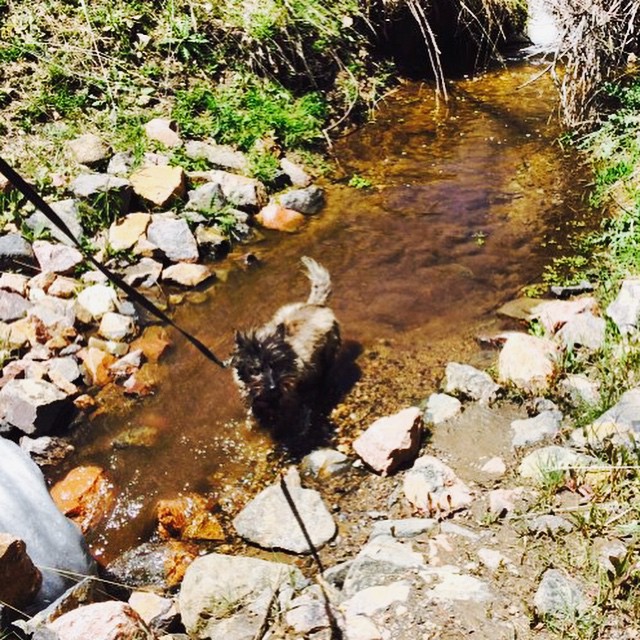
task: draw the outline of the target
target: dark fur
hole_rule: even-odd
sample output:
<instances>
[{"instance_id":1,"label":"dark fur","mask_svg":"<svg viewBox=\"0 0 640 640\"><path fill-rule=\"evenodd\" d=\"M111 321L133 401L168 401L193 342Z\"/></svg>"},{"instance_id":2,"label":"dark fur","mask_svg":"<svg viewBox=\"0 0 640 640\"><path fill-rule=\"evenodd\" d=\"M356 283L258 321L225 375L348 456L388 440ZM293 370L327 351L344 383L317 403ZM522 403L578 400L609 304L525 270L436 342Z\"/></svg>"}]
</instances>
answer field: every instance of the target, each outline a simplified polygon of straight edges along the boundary
<instances>
[{"instance_id":1,"label":"dark fur","mask_svg":"<svg viewBox=\"0 0 640 640\"><path fill-rule=\"evenodd\" d=\"M256 329L236 333L236 345L230 360L236 382L253 415L261 424L278 429L292 428L292 422L305 420L304 414L308 412L317 388L332 365L340 345L339 326L332 311L325 305L331 292L331 285L328 272L316 262L306 257L302 259L311 284L311 291L307 302L285 305L278 310L270 322Z\"/></svg>"}]
</instances>

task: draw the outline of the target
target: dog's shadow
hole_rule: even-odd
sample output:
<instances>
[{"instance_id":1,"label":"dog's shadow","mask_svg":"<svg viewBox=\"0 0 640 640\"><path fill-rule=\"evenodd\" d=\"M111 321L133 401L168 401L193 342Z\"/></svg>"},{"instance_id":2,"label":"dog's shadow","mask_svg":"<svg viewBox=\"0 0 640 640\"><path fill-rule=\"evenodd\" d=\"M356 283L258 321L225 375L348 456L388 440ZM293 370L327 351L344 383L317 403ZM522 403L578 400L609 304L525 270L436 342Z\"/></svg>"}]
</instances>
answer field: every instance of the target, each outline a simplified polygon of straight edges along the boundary
<instances>
[{"instance_id":1,"label":"dog's shadow","mask_svg":"<svg viewBox=\"0 0 640 640\"><path fill-rule=\"evenodd\" d=\"M363 351L362 344L352 340L344 340L335 359L319 383L306 395L300 415L296 417L297 424L290 423L272 431L274 440L287 451L288 455L294 460L300 459L315 449L332 445L336 425L331 422L330 414L336 406L342 402L361 377L361 370L356 361Z\"/></svg>"}]
</instances>

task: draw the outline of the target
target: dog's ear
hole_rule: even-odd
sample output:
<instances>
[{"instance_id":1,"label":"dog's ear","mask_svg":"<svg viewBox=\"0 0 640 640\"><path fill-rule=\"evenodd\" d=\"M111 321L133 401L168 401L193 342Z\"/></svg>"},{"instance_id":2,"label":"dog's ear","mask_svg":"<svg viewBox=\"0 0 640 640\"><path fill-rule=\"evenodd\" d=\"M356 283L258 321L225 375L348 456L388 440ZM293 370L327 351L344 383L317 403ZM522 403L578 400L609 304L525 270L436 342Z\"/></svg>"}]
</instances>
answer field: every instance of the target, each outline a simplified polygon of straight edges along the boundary
<instances>
[{"instance_id":1,"label":"dog's ear","mask_svg":"<svg viewBox=\"0 0 640 640\"><path fill-rule=\"evenodd\" d=\"M235 331L235 337L234 335L235 343L236 347L240 348L244 346L247 342L247 335L244 333L240 331Z\"/></svg>"}]
</instances>

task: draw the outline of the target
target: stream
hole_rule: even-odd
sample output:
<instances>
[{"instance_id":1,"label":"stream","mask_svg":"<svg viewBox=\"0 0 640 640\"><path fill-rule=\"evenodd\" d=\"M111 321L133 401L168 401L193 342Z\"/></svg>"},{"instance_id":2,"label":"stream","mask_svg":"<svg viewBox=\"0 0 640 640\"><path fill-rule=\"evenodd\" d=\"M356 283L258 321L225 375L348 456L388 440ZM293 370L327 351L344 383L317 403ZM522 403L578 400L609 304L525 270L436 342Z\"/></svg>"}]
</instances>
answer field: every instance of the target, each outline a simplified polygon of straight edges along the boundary
<instances>
[{"instance_id":1,"label":"stream","mask_svg":"<svg viewBox=\"0 0 640 640\"><path fill-rule=\"evenodd\" d=\"M409 81L385 99L374 121L336 143L333 150L343 179L326 186L327 206L296 235L267 233L262 243L240 248L215 266L225 278L175 310L176 319L224 358L231 352L234 330L261 324L282 304L306 298L308 286L300 267L299 256L310 255L329 268L334 286L332 301L346 345L343 370L336 373L340 401L334 415L343 436L390 410L425 398L435 390L445 362L468 356L490 358L475 346L474 335L500 328L494 309L519 294L522 286L539 279L543 266L564 247L568 234L579 224L584 177L574 155L556 143L554 88L546 76L534 81L543 68L530 63L515 63L509 67L452 82L450 104L438 104L429 85ZM54 472L59 476L78 464L96 464L107 469L119 495L112 513L87 538L94 554L105 563L153 534L155 502L190 490L216 496L223 511L231 515L274 475L287 453L274 445L266 431L247 428L244 409L230 374L205 360L179 336L172 334L174 346L162 363L162 379L158 393L123 411L107 412L81 425L71 436L77 451ZM151 433L144 446L127 446L125 433ZM260 257L260 266L241 269L241 255L249 250ZM357 189L345 184L354 173L371 181L373 188Z\"/></svg>"}]
</instances>

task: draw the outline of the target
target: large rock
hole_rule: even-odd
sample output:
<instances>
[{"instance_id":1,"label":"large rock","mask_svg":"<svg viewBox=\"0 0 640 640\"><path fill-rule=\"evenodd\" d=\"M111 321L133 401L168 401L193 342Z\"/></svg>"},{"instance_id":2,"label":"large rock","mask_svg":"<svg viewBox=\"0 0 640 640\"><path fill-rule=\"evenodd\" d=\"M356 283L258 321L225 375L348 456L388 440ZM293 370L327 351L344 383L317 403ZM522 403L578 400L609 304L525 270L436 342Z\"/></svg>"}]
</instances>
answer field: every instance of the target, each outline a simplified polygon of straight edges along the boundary
<instances>
[{"instance_id":1,"label":"large rock","mask_svg":"<svg viewBox=\"0 0 640 640\"><path fill-rule=\"evenodd\" d=\"M278 201L284 208L308 215L313 215L318 213L324 205L325 201L324 191L321 187L315 186L311 186L301 189L296 189L283 193L278 196Z\"/></svg>"},{"instance_id":2,"label":"large rock","mask_svg":"<svg viewBox=\"0 0 640 640\"><path fill-rule=\"evenodd\" d=\"M226 200L236 206L243 208L257 209L261 207L266 203L267 193L263 184L257 180L219 170L213 170L206 172L195 172L189 175L194 180L219 184Z\"/></svg>"},{"instance_id":3,"label":"large rock","mask_svg":"<svg viewBox=\"0 0 640 640\"><path fill-rule=\"evenodd\" d=\"M557 569L547 569L543 575L540 585L534 597L534 605L538 615L562 619L574 620L588 610L589 604L578 582L567 576L561 571Z\"/></svg>"},{"instance_id":4,"label":"large rock","mask_svg":"<svg viewBox=\"0 0 640 640\"><path fill-rule=\"evenodd\" d=\"M538 320L548 334L554 334L557 330L580 314L593 311L597 308L597 304L594 298L589 297L566 301L560 300L545 301L541 303L532 310L532 318Z\"/></svg>"},{"instance_id":5,"label":"large rock","mask_svg":"<svg viewBox=\"0 0 640 640\"><path fill-rule=\"evenodd\" d=\"M316 450L305 456L301 463L301 470L303 474L307 474L320 479L324 479L334 477L343 474L351 468L351 462L346 455L336 450L328 448L322 448Z\"/></svg>"},{"instance_id":6,"label":"large rock","mask_svg":"<svg viewBox=\"0 0 640 640\"><path fill-rule=\"evenodd\" d=\"M135 334L136 328L134 320L129 316L113 312L107 312L102 316L98 330L100 335L107 340L121 341Z\"/></svg>"},{"instance_id":7,"label":"large rock","mask_svg":"<svg viewBox=\"0 0 640 640\"><path fill-rule=\"evenodd\" d=\"M297 187L307 187L311 184L312 180L311 176L299 165L284 157L280 161L280 167L289 178L292 184Z\"/></svg>"},{"instance_id":8,"label":"large rock","mask_svg":"<svg viewBox=\"0 0 640 640\"><path fill-rule=\"evenodd\" d=\"M0 275L0 289L16 293L22 296L25 296L27 291L27 284L30 280L27 276L17 273L5 272Z\"/></svg>"},{"instance_id":9,"label":"large rock","mask_svg":"<svg viewBox=\"0 0 640 640\"><path fill-rule=\"evenodd\" d=\"M226 204L226 199L220 184L216 182L214 183L207 183L196 188L188 192L188 202L186 206L187 209L209 213L221 210Z\"/></svg>"},{"instance_id":10,"label":"large rock","mask_svg":"<svg viewBox=\"0 0 640 640\"><path fill-rule=\"evenodd\" d=\"M215 275L207 265L180 262L163 270L162 275L162 280L174 284L184 287L194 287L210 279Z\"/></svg>"},{"instance_id":11,"label":"large rock","mask_svg":"<svg viewBox=\"0 0 640 640\"><path fill-rule=\"evenodd\" d=\"M117 294L113 288L103 284L95 284L86 288L78 294L75 306L77 316L80 321L86 323L101 319L104 314L116 310Z\"/></svg>"},{"instance_id":12,"label":"large rock","mask_svg":"<svg viewBox=\"0 0 640 640\"><path fill-rule=\"evenodd\" d=\"M33 563L27 552L24 541L10 534L0 532L0 600L8 605L24 610L33 602L42 585L42 575L40 571Z\"/></svg>"},{"instance_id":13,"label":"large rock","mask_svg":"<svg viewBox=\"0 0 640 640\"><path fill-rule=\"evenodd\" d=\"M281 549L295 553L310 553L314 550L309 545L298 521L286 497L280 482L268 487L258 494L236 517L232 523L240 536L262 547L272 549ZM297 512L315 549L320 548L335 536L336 524L317 491L301 487L299 474L293 466L283 479Z\"/></svg>"},{"instance_id":14,"label":"large rock","mask_svg":"<svg viewBox=\"0 0 640 640\"><path fill-rule=\"evenodd\" d=\"M520 420L516 420L511 423L511 428L514 433L512 443L513 447L520 447L537 442L546 438L553 438L559 431L563 415L558 411L544 411L532 418Z\"/></svg>"},{"instance_id":15,"label":"large rock","mask_svg":"<svg viewBox=\"0 0 640 640\"><path fill-rule=\"evenodd\" d=\"M42 271L47 272L63 274L69 273L75 269L85 259L77 248L63 244L56 244L45 241L36 240L33 244L33 250Z\"/></svg>"},{"instance_id":16,"label":"large rock","mask_svg":"<svg viewBox=\"0 0 640 640\"><path fill-rule=\"evenodd\" d=\"M0 390L0 425L6 429L16 428L28 435L38 436L47 434L55 427L60 428L66 426L65 419L71 408L71 402L68 395L52 384L44 380L26 379L14 379L6 383Z\"/></svg>"},{"instance_id":17,"label":"large rock","mask_svg":"<svg viewBox=\"0 0 640 640\"><path fill-rule=\"evenodd\" d=\"M124 281L133 286L138 286L148 288L154 286L159 280L162 270L162 264L151 258L142 258L137 264L127 267L124 272Z\"/></svg>"},{"instance_id":18,"label":"large rock","mask_svg":"<svg viewBox=\"0 0 640 640\"><path fill-rule=\"evenodd\" d=\"M190 637L198 639L227 638L237 640L253 640L266 621L273 606L281 610L285 609L296 589L303 585L303 576L297 568L284 564L253 558L210 554L196 559L187 570L179 594L179 605L183 622Z\"/></svg>"},{"instance_id":19,"label":"large rock","mask_svg":"<svg viewBox=\"0 0 640 640\"><path fill-rule=\"evenodd\" d=\"M638 327L638 321L640 317L640 278L630 278L623 281L616 299L607 307L606 313L616 325L622 335L627 335L635 331Z\"/></svg>"},{"instance_id":20,"label":"large rock","mask_svg":"<svg viewBox=\"0 0 640 640\"><path fill-rule=\"evenodd\" d=\"M109 244L113 250L118 251L131 250L144 234L148 225L151 220L150 214L142 213L133 213L126 216L122 219L112 224L109 230L108 237Z\"/></svg>"},{"instance_id":21,"label":"large rock","mask_svg":"<svg viewBox=\"0 0 640 640\"><path fill-rule=\"evenodd\" d=\"M223 168L238 171L242 173L247 172L249 165L246 155L241 152L228 145L222 145L200 141L188 141L185 145L185 155L194 160L206 160L209 164Z\"/></svg>"},{"instance_id":22,"label":"large rock","mask_svg":"<svg viewBox=\"0 0 640 640\"><path fill-rule=\"evenodd\" d=\"M91 604L80 607L63 615L46 626L55 633L57 640L87 640L91 638L98 640L156 640L156 635L148 627L132 607L125 603L116 601Z\"/></svg>"},{"instance_id":23,"label":"large rock","mask_svg":"<svg viewBox=\"0 0 640 640\"><path fill-rule=\"evenodd\" d=\"M25 264L28 265L32 264L34 256L31 246L19 233L10 233L0 236L0 269L12 268L23 269Z\"/></svg>"},{"instance_id":24,"label":"large rock","mask_svg":"<svg viewBox=\"0 0 640 640\"><path fill-rule=\"evenodd\" d=\"M305 222L304 214L294 211L274 202L273 202L262 208L256 216L256 221L265 228L278 231L289 232L297 231Z\"/></svg>"},{"instance_id":25,"label":"large rock","mask_svg":"<svg viewBox=\"0 0 640 640\"><path fill-rule=\"evenodd\" d=\"M471 366L452 362L446 365L445 376L445 392L448 394L461 394L466 397L485 403L491 402L496 396L500 388L492 379L490 375Z\"/></svg>"},{"instance_id":26,"label":"large rock","mask_svg":"<svg viewBox=\"0 0 640 640\"><path fill-rule=\"evenodd\" d=\"M362 458L365 463L383 476L393 472L404 462L412 460L419 450L422 431L421 411L416 407L410 407L390 416L378 419L361 435L353 443L354 451Z\"/></svg>"},{"instance_id":27,"label":"large rock","mask_svg":"<svg viewBox=\"0 0 640 640\"><path fill-rule=\"evenodd\" d=\"M95 566L89 555L79 530L58 511L49 494L43 475L35 463L15 444L7 440L0 438L0 529L25 541L29 555L36 565L51 568L43 573L43 582L35 602L36 609L42 608L57 598L74 580L64 575L89 575L95 573Z\"/></svg>"},{"instance_id":28,"label":"large rock","mask_svg":"<svg viewBox=\"0 0 640 640\"><path fill-rule=\"evenodd\" d=\"M462 408L462 404L458 399L446 394L437 393L432 395L428 398L426 408L423 415L424 423L429 424L438 425L459 415Z\"/></svg>"},{"instance_id":29,"label":"large rock","mask_svg":"<svg viewBox=\"0 0 640 640\"><path fill-rule=\"evenodd\" d=\"M594 351L604 348L606 333L606 322L604 319L587 312L579 314L572 318L558 331L557 335L567 349L573 349L576 347L582 347Z\"/></svg>"},{"instance_id":30,"label":"large rock","mask_svg":"<svg viewBox=\"0 0 640 640\"><path fill-rule=\"evenodd\" d=\"M111 148L98 136L92 133L88 133L75 138L68 142L68 147L71 153L77 162L91 168L95 168L106 163L111 154Z\"/></svg>"},{"instance_id":31,"label":"large rock","mask_svg":"<svg viewBox=\"0 0 640 640\"><path fill-rule=\"evenodd\" d=\"M163 166L148 166L131 175L130 179L134 192L143 200L153 206L163 208L167 206L173 201L184 198L186 194L186 177L183 169L179 167Z\"/></svg>"},{"instance_id":32,"label":"large rock","mask_svg":"<svg viewBox=\"0 0 640 640\"><path fill-rule=\"evenodd\" d=\"M77 200L73 199L67 199L49 203L54 212L60 217L74 237L78 240L82 240L84 234ZM73 240L53 222L40 211L37 211L26 220L27 225L34 230L41 228L45 228L49 230L53 238L67 245L74 245Z\"/></svg>"},{"instance_id":33,"label":"large rock","mask_svg":"<svg viewBox=\"0 0 640 640\"><path fill-rule=\"evenodd\" d=\"M511 333L508 337L499 355L498 366L499 380L504 383L512 384L525 391L536 393L544 392L549 386L555 372L559 351L557 345L547 339L520 333Z\"/></svg>"},{"instance_id":34,"label":"large rock","mask_svg":"<svg viewBox=\"0 0 640 640\"><path fill-rule=\"evenodd\" d=\"M195 239L186 221L181 219L154 217L147 229L147 237L168 259L174 262L196 262L199 256L197 244Z\"/></svg>"},{"instance_id":35,"label":"large rock","mask_svg":"<svg viewBox=\"0 0 640 640\"><path fill-rule=\"evenodd\" d=\"M33 304L17 293L14 293L10 291L0 290L0 321L5 322L10 322L21 318L27 315L27 312L32 308Z\"/></svg>"},{"instance_id":36,"label":"large rock","mask_svg":"<svg viewBox=\"0 0 640 640\"><path fill-rule=\"evenodd\" d=\"M84 534L99 522L111 508L115 500L114 487L104 470L95 466L81 466L73 469L61 480L54 485L51 490L51 495L58 508L63 513L77 524Z\"/></svg>"}]
</instances>

